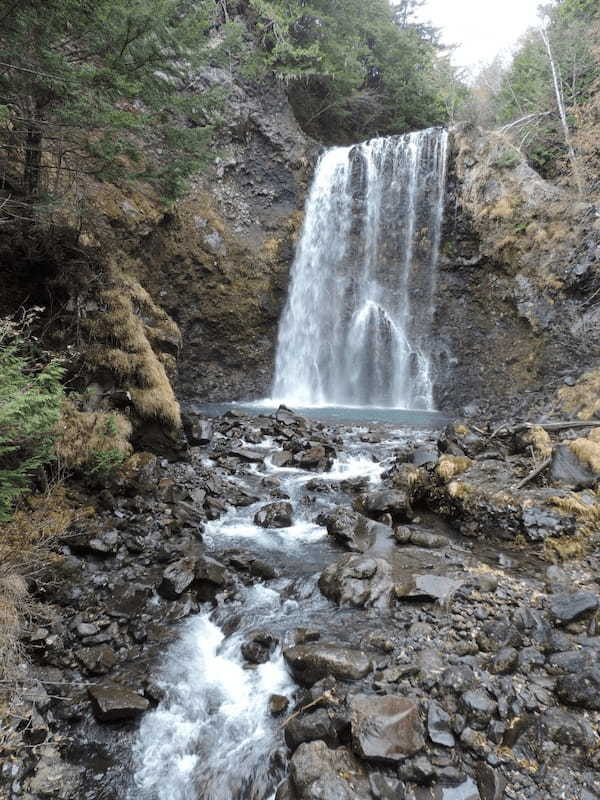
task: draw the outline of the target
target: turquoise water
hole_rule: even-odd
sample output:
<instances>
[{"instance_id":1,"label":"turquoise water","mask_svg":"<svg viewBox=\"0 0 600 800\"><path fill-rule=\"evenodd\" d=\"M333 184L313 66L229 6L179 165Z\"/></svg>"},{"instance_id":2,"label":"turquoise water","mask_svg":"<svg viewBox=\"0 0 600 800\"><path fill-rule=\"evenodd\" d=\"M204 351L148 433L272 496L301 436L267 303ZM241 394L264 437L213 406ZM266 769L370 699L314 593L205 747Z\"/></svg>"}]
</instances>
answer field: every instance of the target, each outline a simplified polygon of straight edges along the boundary
<instances>
[{"instance_id":1,"label":"turquoise water","mask_svg":"<svg viewBox=\"0 0 600 800\"><path fill-rule=\"evenodd\" d=\"M371 425L378 424L391 425L399 427L438 428L449 422L449 418L439 412L432 411L369 407L341 406L313 406L311 407L294 407L293 411L308 418L325 422L344 424ZM196 406L194 410L216 417L234 409L252 415L268 415L277 411L278 406L260 402L258 403L237 403L205 404Z\"/></svg>"}]
</instances>

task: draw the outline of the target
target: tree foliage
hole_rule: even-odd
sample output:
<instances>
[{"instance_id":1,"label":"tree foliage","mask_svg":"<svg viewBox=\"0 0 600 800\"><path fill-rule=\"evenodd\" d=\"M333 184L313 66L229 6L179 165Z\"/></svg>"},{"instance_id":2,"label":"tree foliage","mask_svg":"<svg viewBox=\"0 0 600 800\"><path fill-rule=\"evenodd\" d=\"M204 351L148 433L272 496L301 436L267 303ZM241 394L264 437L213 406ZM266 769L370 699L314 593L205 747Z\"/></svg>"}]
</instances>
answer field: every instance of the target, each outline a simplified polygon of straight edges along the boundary
<instances>
[{"instance_id":1,"label":"tree foliage","mask_svg":"<svg viewBox=\"0 0 600 800\"><path fill-rule=\"evenodd\" d=\"M22 334L23 327L10 320L0 320L0 523L9 519L14 503L27 489L36 470L53 458L54 429L59 419L61 402L63 395L61 381L63 371L59 363L53 360L40 364L28 353Z\"/></svg>"},{"instance_id":2,"label":"tree foliage","mask_svg":"<svg viewBox=\"0 0 600 800\"><path fill-rule=\"evenodd\" d=\"M541 34L541 26L545 29L550 50L556 65L560 91L566 108L570 127L576 130L581 109L589 102L600 74L600 67L595 50L600 9L596 0L558 0L542 9L539 28L528 30L507 67L496 61L493 66L482 71L475 83L474 91L479 100L470 107L483 123L489 125L505 125L522 118L527 118L527 124L520 128L521 143L533 165L545 175L552 177L561 169L560 163L566 153L565 138L561 131L549 52Z\"/></svg>"},{"instance_id":3,"label":"tree foliage","mask_svg":"<svg viewBox=\"0 0 600 800\"><path fill-rule=\"evenodd\" d=\"M406 0L393 11L387 0L340 0L334 4L326 0L294 0L284 3L273 0L247 0L253 14L253 27L268 67L288 85L288 92L298 118L305 128L319 138L327 140L354 140L368 136L398 132L444 123L446 116L438 65L436 33L430 26L418 24L413 15L420 2L416 0Z\"/></svg>"},{"instance_id":4,"label":"tree foliage","mask_svg":"<svg viewBox=\"0 0 600 800\"><path fill-rule=\"evenodd\" d=\"M105 179L123 178L123 174L150 177L160 182L163 190L173 193L184 173L194 168L211 126L215 97L183 92L197 64L206 62L207 34L216 10L211 0L18 0L0 0L0 150L5 182L27 201L42 201L44 192L53 191L74 172L86 172ZM167 171L158 156L167 147L171 157Z\"/></svg>"}]
</instances>

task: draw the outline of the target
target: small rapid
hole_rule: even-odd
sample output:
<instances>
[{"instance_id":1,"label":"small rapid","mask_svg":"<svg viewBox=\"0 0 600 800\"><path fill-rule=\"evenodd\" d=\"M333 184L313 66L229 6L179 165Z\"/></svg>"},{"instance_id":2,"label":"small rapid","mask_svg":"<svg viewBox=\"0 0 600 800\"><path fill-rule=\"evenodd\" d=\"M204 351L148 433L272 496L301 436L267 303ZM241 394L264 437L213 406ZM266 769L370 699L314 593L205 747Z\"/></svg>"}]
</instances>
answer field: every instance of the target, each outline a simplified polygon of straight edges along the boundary
<instances>
[{"instance_id":1,"label":"small rapid","mask_svg":"<svg viewBox=\"0 0 600 800\"><path fill-rule=\"evenodd\" d=\"M260 528L252 519L264 500L243 508L231 508L219 519L207 523L203 541L215 554L227 547L245 546L277 566L281 575L266 586L259 584L243 589L236 597L185 622L179 638L164 659L157 683L162 698L156 709L143 717L133 750L134 775L126 798L133 800L268 800L285 775L285 760L278 755L284 745L281 721L269 713L269 699L274 695L291 699L297 687L286 670L281 648L290 642L291 631L303 626L326 627L335 640L351 642L356 612L338 610L332 620L331 605L319 592L316 581L322 568L340 555L324 528L313 522L319 512L335 506L342 482L359 480L369 487L377 487L387 461L373 458L374 446L360 442L361 429L356 429L327 473L315 473L291 467L275 467L268 455L260 469L249 464L241 482L254 491L257 481L276 478L294 508L294 523L283 530ZM269 631L277 642L266 664L248 665L240 651L247 636L258 629ZM317 479L327 482L332 490L306 505L306 486ZM396 447L404 441L404 434L396 432L376 448L390 457Z\"/></svg>"}]
</instances>

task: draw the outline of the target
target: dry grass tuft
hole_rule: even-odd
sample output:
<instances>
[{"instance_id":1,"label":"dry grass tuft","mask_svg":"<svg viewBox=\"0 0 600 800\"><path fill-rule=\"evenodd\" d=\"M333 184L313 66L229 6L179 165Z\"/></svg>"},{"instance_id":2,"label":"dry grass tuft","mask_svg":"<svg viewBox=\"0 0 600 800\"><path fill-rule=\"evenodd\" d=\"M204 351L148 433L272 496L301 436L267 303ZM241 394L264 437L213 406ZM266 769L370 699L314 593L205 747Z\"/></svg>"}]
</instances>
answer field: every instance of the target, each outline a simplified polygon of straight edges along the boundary
<instances>
[{"instance_id":1,"label":"dry grass tuft","mask_svg":"<svg viewBox=\"0 0 600 800\"><path fill-rule=\"evenodd\" d=\"M68 469L80 468L89 465L90 461L99 454L111 452L125 458L131 454L132 447L129 441L132 431L132 425L126 417L117 412L88 412L78 410L70 400L66 399L63 403L59 422L56 429L55 450L60 465Z\"/></svg>"},{"instance_id":2,"label":"dry grass tuft","mask_svg":"<svg viewBox=\"0 0 600 800\"><path fill-rule=\"evenodd\" d=\"M564 496L555 496L550 498L550 503L557 507L563 512L573 516L582 524L580 529L582 533L593 533L598 531L600 524L600 502L585 502L574 492Z\"/></svg>"},{"instance_id":3,"label":"dry grass tuft","mask_svg":"<svg viewBox=\"0 0 600 800\"><path fill-rule=\"evenodd\" d=\"M566 561L581 558L589 552L590 548L590 537L584 534L575 536L555 537L550 537L544 541L544 554L547 559L554 562Z\"/></svg>"},{"instance_id":4,"label":"dry grass tuft","mask_svg":"<svg viewBox=\"0 0 600 800\"><path fill-rule=\"evenodd\" d=\"M590 437L586 438L579 438L569 444L570 448L580 461L588 467L596 475L600 475L600 440L596 441Z\"/></svg>"},{"instance_id":5,"label":"dry grass tuft","mask_svg":"<svg viewBox=\"0 0 600 800\"><path fill-rule=\"evenodd\" d=\"M172 427L181 427L180 409L161 357L164 348L177 350L181 339L178 326L152 299L148 292L134 278L117 274L113 286L101 292L100 301L105 308L88 321L88 329L93 342L86 353L88 361L98 368L106 367L123 383L131 394L134 406L140 416L160 420ZM167 358L167 362L172 369L172 364Z\"/></svg>"},{"instance_id":6,"label":"dry grass tuft","mask_svg":"<svg viewBox=\"0 0 600 800\"><path fill-rule=\"evenodd\" d=\"M444 455L439 460L436 466L436 473L446 484L456 476L461 474L467 470L473 462L468 457Z\"/></svg>"},{"instance_id":7,"label":"dry grass tuft","mask_svg":"<svg viewBox=\"0 0 600 800\"><path fill-rule=\"evenodd\" d=\"M89 508L76 508L62 486L56 486L45 495L30 495L15 512L11 521L2 525L0 533L0 679L9 681L14 675L22 654L21 640L28 623L33 619L47 616L47 609L43 609L28 595L26 579L34 577L38 580L59 558L52 550L52 545L64 535L69 527L76 519L88 516L94 511Z\"/></svg>"},{"instance_id":8,"label":"dry grass tuft","mask_svg":"<svg viewBox=\"0 0 600 800\"><path fill-rule=\"evenodd\" d=\"M533 449L536 460L544 461L551 457L553 450L551 438L547 431L542 427L538 425L534 425L521 435L523 442L530 445Z\"/></svg>"},{"instance_id":9,"label":"dry grass tuft","mask_svg":"<svg viewBox=\"0 0 600 800\"><path fill-rule=\"evenodd\" d=\"M596 370L586 374L572 387L564 387L559 390L558 395L562 407L567 413L576 415L581 420L585 421L590 420L596 416L600 416L600 370Z\"/></svg>"}]
</instances>

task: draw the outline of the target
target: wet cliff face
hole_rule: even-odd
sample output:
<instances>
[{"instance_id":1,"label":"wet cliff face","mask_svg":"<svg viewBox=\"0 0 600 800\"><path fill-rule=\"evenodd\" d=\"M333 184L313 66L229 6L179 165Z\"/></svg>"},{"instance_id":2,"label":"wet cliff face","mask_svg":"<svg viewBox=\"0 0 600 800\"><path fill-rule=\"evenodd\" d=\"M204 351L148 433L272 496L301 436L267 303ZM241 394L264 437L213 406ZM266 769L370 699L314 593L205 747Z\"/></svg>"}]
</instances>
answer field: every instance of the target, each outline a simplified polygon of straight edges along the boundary
<instances>
[{"instance_id":1,"label":"wet cliff face","mask_svg":"<svg viewBox=\"0 0 600 800\"><path fill-rule=\"evenodd\" d=\"M227 115L229 122L219 135L213 158L204 172L197 176L185 198L169 214L158 210L158 205L135 193L126 195L108 186L94 186L94 204L103 217L101 227L91 236L91 243L116 250L124 271L135 276L160 307L179 325L182 342L173 379L181 402L251 399L267 395L271 384L278 322L287 287L287 280L312 165L319 148L302 133L293 116L283 89L275 83L269 86L253 87L236 86ZM212 69L202 78L207 85L228 82L229 75Z\"/></svg>"},{"instance_id":2,"label":"wet cliff face","mask_svg":"<svg viewBox=\"0 0 600 800\"><path fill-rule=\"evenodd\" d=\"M600 285L600 226L595 205L541 179L502 135L459 130L453 132L443 246L440 267L434 337L437 400L439 407L453 412L466 406L501 413L548 409L560 388L577 382L582 374L594 366L600 354L590 315L594 292Z\"/></svg>"}]
</instances>

